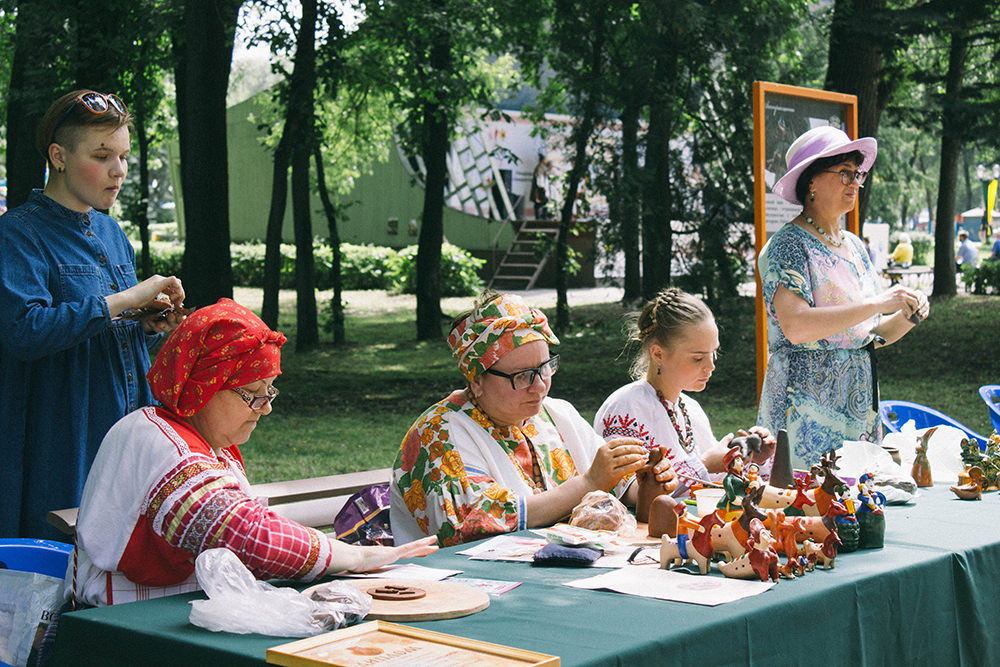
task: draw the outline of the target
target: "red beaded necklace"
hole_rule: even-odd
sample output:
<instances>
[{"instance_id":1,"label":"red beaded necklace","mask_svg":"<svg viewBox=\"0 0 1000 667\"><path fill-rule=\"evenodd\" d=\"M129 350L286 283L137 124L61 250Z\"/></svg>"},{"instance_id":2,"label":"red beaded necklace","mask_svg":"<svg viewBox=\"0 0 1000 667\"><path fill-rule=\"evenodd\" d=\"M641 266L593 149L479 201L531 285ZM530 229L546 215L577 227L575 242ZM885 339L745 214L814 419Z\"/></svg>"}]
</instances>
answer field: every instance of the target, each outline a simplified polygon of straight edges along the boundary
<instances>
[{"instance_id":1,"label":"red beaded necklace","mask_svg":"<svg viewBox=\"0 0 1000 667\"><path fill-rule=\"evenodd\" d=\"M685 422L685 428L684 432L678 422L674 411L667 400L660 391L657 391L657 396L663 406L666 410L673 426L677 434L679 442L685 451L689 453L693 452L694 448L692 424L682 400L679 396L678 398L677 405Z\"/></svg>"}]
</instances>

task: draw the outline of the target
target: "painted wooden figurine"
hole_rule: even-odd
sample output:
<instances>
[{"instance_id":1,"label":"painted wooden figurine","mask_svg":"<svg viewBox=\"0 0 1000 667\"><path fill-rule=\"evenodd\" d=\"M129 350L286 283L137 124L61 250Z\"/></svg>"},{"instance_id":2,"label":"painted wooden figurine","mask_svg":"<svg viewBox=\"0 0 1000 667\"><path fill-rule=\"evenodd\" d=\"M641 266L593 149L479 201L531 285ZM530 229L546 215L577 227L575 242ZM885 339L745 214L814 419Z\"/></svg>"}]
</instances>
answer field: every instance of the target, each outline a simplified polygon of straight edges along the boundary
<instances>
[{"instance_id":1,"label":"painted wooden figurine","mask_svg":"<svg viewBox=\"0 0 1000 667\"><path fill-rule=\"evenodd\" d=\"M965 500L981 500L983 491L988 483L987 479L981 468L977 466L971 466L965 473L969 481L967 483L956 486L951 486L950 490L955 493L958 498Z\"/></svg>"},{"instance_id":2,"label":"painted wooden figurine","mask_svg":"<svg viewBox=\"0 0 1000 667\"><path fill-rule=\"evenodd\" d=\"M724 494L717 506L718 510L723 514L723 519L727 521L732 520L742 509L742 499L747 493L747 481L743 474L744 462L744 455L740 446L735 446L730 448L724 457L724 464L728 472L723 480Z\"/></svg>"},{"instance_id":3,"label":"painted wooden figurine","mask_svg":"<svg viewBox=\"0 0 1000 667\"><path fill-rule=\"evenodd\" d=\"M911 475L918 487L929 487L933 486L930 463L927 457L927 452L930 436L936 431L937 427L932 427L919 437L919 443L916 448L916 454L911 472Z\"/></svg>"},{"instance_id":4,"label":"painted wooden figurine","mask_svg":"<svg viewBox=\"0 0 1000 667\"><path fill-rule=\"evenodd\" d=\"M779 559L773 546L774 538L759 519L753 519L750 524L751 537L747 541L747 553L733 561L718 563L718 567L726 577L745 579L759 577L762 582L772 581L777 582L779 578L779 571L778 567Z\"/></svg>"},{"instance_id":5,"label":"painted wooden figurine","mask_svg":"<svg viewBox=\"0 0 1000 667\"><path fill-rule=\"evenodd\" d=\"M885 522L884 508L886 504L885 495L875 489L873 475L866 472L860 476L857 486L858 496L856 515L859 526L859 536L858 549L882 548L884 544Z\"/></svg>"}]
</instances>

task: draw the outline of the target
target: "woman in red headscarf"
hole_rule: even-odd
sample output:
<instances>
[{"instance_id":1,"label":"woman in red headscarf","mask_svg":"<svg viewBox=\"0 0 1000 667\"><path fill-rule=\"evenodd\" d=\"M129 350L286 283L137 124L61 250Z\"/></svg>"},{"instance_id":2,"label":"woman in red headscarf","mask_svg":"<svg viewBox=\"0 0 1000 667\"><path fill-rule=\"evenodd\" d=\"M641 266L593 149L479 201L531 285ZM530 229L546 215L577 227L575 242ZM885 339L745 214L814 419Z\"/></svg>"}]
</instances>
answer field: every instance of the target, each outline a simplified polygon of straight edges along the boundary
<instances>
[{"instance_id":1,"label":"woman in red headscarf","mask_svg":"<svg viewBox=\"0 0 1000 667\"><path fill-rule=\"evenodd\" d=\"M146 377L159 404L129 413L112 428L103 441L84 488L77 526L77 545L67 582L75 600L97 606L197 590L193 561L204 550L222 547L234 552L256 577L314 580L334 571L369 571L404 557L421 556L436 550L433 538L398 547L358 547L329 539L324 534L274 514L252 496L238 446L247 441L261 416L271 413L271 403L279 393L272 383L280 372L280 348L286 337L269 329L256 315L228 298L191 314L165 343Z\"/></svg>"}]
</instances>

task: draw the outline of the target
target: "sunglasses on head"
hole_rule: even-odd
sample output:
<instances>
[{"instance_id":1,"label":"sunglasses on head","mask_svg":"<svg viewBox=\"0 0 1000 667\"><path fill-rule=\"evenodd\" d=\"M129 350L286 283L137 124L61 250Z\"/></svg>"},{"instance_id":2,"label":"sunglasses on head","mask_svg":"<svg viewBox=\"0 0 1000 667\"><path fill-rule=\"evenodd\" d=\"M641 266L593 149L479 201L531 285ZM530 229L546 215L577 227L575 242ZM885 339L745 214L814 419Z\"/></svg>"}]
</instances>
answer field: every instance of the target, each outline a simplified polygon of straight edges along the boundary
<instances>
[{"instance_id":1,"label":"sunglasses on head","mask_svg":"<svg viewBox=\"0 0 1000 667\"><path fill-rule=\"evenodd\" d=\"M119 97L113 94L106 95L92 91L81 94L77 97L58 121L53 129L53 136L62 123L79 103L86 109L92 113L99 115L104 113L113 108L119 115L124 116L128 113L127 107Z\"/></svg>"}]
</instances>

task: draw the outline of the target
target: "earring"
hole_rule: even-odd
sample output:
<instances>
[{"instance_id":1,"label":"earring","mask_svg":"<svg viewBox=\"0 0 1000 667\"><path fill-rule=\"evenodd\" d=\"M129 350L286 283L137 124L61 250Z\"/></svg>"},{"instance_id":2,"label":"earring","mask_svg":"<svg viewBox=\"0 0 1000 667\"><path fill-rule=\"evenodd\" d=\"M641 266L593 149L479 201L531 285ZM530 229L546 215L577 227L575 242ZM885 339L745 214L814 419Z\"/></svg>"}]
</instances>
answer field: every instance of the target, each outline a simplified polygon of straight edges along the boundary
<instances>
[{"instance_id":1,"label":"earring","mask_svg":"<svg viewBox=\"0 0 1000 667\"><path fill-rule=\"evenodd\" d=\"M814 202L815 200L815 193L816 192L812 191L810 193L810 202Z\"/></svg>"},{"instance_id":2,"label":"earring","mask_svg":"<svg viewBox=\"0 0 1000 667\"><path fill-rule=\"evenodd\" d=\"M658 377L661 373L661 366L662 365L658 364L657 371L657 372Z\"/></svg>"},{"instance_id":3,"label":"earring","mask_svg":"<svg viewBox=\"0 0 1000 667\"><path fill-rule=\"evenodd\" d=\"M58 173L62 173L63 172L63 168L62 167L58 167L57 170Z\"/></svg>"}]
</instances>

